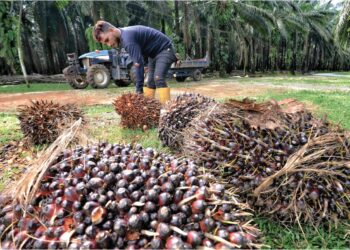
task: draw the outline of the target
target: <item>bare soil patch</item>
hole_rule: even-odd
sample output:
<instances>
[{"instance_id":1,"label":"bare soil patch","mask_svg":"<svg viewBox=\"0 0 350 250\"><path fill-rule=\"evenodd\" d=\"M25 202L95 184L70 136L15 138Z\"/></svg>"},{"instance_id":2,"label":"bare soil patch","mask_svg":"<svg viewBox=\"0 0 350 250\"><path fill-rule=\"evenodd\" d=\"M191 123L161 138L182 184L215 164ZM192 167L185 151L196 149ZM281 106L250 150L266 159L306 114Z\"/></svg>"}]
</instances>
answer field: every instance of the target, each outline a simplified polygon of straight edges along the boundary
<instances>
[{"instance_id":1,"label":"bare soil patch","mask_svg":"<svg viewBox=\"0 0 350 250\"><path fill-rule=\"evenodd\" d=\"M74 103L80 106L102 104L111 104L116 97L116 93L110 93L107 88L106 90L88 91L75 90L67 91L55 91L39 92L27 93L5 94L0 94L0 111L11 111L16 110L19 105L29 105L31 100L52 100L61 104ZM176 88L172 88L172 96L185 92L194 92L215 98L224 98L238 96L249 96L261 94L268 90L268 87L262 86L243 85L233 81L231 82L225 82L213 80L205 80L198 83L188 83L183 84L183 87Z\"/></svg>"}]
</instances>

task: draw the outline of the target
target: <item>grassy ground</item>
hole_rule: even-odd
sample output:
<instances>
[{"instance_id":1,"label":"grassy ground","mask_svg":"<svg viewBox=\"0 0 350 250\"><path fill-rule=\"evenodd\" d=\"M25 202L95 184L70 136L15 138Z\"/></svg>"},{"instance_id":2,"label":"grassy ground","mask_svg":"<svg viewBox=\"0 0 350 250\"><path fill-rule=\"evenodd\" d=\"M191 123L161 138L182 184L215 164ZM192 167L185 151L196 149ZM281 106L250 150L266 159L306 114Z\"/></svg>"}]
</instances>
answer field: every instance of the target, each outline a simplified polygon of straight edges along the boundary
<instances>
[{"instance_id":1,"label":"grassy ground","mask_svg":"<svg viewBox=\"0 0 350 250\"><path fill-rule=\"evenodd\" d=\"M316 229L306 225L304 227L306 238L303 235L297 225L288 229L279 223L265 218L256 218L256 223L263 232L265 236L265 243L272 248L283 248L287 249L306 248L322 248L347 249L350 245L350 227L343 223L336 229L332 229L332 233L321 226ZM97 140L107 140L113 142L121 142L126 143L137 142L141 144L145 147L153 147L160 151L170 151L166 148L162 147L157 137L157 131L154 129L145 132L138 130L134 131L120 128L119 123L119 117L113 109L112 105L97 105L95 106L85 107L84 111L88 119L90 126L88 132ZM280 92L275 91L259 96L254 96L259 100L293 98L306 102L310 106L314 108L316 113L321 116L327 114L329 119L336 123L340 123L345 129L350 129L350 99L348 93L341 92L297 91ZM9 142L9 141L21 139L22 135L19 128L19 124L15 113L0 113L0 146ZM16 169L2 173L0 180L0 192L4 185L13 175L17 174L21 170ZM50 86L40 85L43 88L39 88L38 91L48 90ZM111 91L118 91L118 88L113 87ZM68 85L59 87L70 89ZM262 82L267 79L261 79ZM285 80L276 80L276 82Z\"/></svg>"}]
</instances>

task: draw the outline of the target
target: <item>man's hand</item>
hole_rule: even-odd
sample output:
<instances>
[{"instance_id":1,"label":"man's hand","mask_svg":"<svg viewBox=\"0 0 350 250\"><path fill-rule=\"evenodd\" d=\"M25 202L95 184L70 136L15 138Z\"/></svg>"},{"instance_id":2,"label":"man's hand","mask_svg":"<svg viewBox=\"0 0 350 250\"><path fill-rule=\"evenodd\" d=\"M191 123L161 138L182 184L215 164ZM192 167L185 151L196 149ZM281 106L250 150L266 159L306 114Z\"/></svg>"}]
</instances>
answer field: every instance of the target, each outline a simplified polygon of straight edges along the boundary
<instances>
[{"instance_id":1,"label":"man's hand","mask_svg":"<svg viewBox=\"0 0 350 250\"><path fill-rule=\"evenodd\" d=\"M138 68L140 67L140 64L138 63L134 63L134 66Z\"/></svg>"}]
</instances>

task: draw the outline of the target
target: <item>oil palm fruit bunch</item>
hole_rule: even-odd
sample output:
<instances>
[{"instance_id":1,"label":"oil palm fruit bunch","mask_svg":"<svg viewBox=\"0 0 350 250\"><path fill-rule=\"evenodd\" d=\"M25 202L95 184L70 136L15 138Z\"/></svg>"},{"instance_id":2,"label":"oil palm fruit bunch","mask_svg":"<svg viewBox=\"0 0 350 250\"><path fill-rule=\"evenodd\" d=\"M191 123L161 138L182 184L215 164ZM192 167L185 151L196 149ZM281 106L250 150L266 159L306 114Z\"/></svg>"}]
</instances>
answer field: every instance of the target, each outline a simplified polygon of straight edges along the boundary
<instances>
[{"instance_id":1,"label":"oil palm fruit bunch","mask_svg":"<svg viewBox=\"0 0 350 250\"><path fill-rule=\"evenodd\" d=\"M327 132L327 127L321 125L317 127L311 114L306 112L301 112L291 115L280 113L276 115L277 110L272 111L273 119L268 118L269 111L263 112L252 111L251 108L240 108L222 104L192 120L185 133L183 152L190 158L195 159L196 163L214 172L222 177L231 185L238 188L240 196L244 197L249 203L254 200L250 198L254 189L261 183L263 179L273 174L284 166L289 156L302 146L307 143L310 138L323 134ZM280 124L278 127L271 123L268 128L266 120L272 122ZM259 119L261 122L261 128L259 125Z\"/></svg>"},{"instance_id":2,"label":"oil palm fruit bunch","mask_svg":"<svg viewBox=\"0 0 350 250\"><path fill-rule=\"evenodd\" d=\"M68 126L73 122L80 118L84 119L82 111L74 104L66 104L62 105L58 103L54 103L53 101L39 100L41 101L32 101L30 105L25 105L18 108L18 118L20 122L20 126L25 138L29 139L30 142L36 145L40 145L44 144L51 143L57 138L62 130Z\"/></svg>"},{"instance_id":3,"label":"oil palm fruit bunch","mask_svg":"<svg viewBox=\"0 0 350 250\"><path fill-rule=\"evenodd\" d=\"M293 223L297 220L310 224L317 225L321 220L335 222L350 218L350 154L349 150L350 142L350 135L338 131L325 134L312 139L295 153L289 157L284 167L273 175L265 179L261 185L254 191L254 195L258 198L255 204L256 210L270 216L276 216L280 220Z\"/></svg>"},{"instance_id":4,"label":"oil palm fruit bunch","mask_svg":"<svg viewBox=\"0 0 350 250\"><path fill-rule=\"evenodd\" d=\"M117 113L121 116L121 125L126 128L135 129L139 128L145 130L154 127L158 126L161 105L158 100L151 98L145 97L143 94L127 93L121 96L116 98L113 104Z\"/></svg>"},{"instance_id":5,"label":"oil palm fruit bunch","mask_svg":"<svg viewBox=\"0 0 350 250\"><path fill-rule=\"evenodd\" d=\"M144 149L141 145L127 145L100 143L89 147L78 146L73 149L67 149L56 159L44 174L34 199L27 205L10 205L0 208L0 222L1 248L22 248L109 249L113 248L124 249L146 248L151 249L189 249L206 247L211 248L260 248L261 232L251 224L249 211L246 204L240 203L231 191L225 189L223 185L212 182L213 177L200 172L195 164L183 158L177 159L170 155L161 154L151 148Z\"/></svg>"},{"instance_id":6,"label":"oil palm fruit bunch","mask_svg":"<svg viewBox=\"0 0 350 250\"><path fill-rule=\"evenodd\" d=\"M214 100L199 94L186 93L176 97L174 100L168 102L165 106L160 117L158 132L159 137L163 145L167 146L174 150L181 150L183 142L183 137L182 133L192 119L205 110L210 107L214 106L215 102Z\"/></svg>"}]
</instances>

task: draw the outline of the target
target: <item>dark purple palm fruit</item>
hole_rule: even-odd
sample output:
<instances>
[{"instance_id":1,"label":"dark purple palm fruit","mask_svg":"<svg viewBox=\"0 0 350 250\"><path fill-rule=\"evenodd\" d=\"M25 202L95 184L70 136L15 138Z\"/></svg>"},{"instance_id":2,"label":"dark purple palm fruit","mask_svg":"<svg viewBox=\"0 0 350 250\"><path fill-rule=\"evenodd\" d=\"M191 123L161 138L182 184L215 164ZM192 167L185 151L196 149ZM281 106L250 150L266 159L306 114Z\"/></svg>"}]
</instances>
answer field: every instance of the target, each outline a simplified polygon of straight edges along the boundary
<instances>
[{"instance_id":1,"label":"dark purple palm fruit","mask_svg":"<svg viewBox=\"0 0 350 250\"><path fill-rule=\"evenodd\" d=\"M79 235L83 235L85 232L86 227L84 223L81 223L77 225L75 229L75 233Z\"/></svg>"},{"instance_id":2,"label":"dark purple palm fruit","mask_svg":"<svg viewBox=\"0 0 350 250\"><path fill-rule=\"evenodd\" d=\"M132 192L130 196L130 197L134 202L139 201L139 200L142 195L141 191L135 190L137 191Z\"/></svg>"},{"instance_id":3,"label":"dark purple palm fruit","mask_svg":"<svg viewBox=\"0 0 350 250\"><path fill-rule=\"evenodd\" d=\"M141 229L142 225L142 221L140 215L136 214L134 214L130 216L128 221L128 225L130 229L130 230L135 231L139 231Z\"/></svg>"},{"instance_id":4,"label":"dark purple palm fruit","mask_svg":"<svg viewBox=\"0 0 350 250\"><path fill-rule=\"evenodd\" d=\"M199 224L200 224L200 228L202 232L210 232L214 229L216 225L215 226L215 221L211 218L209 217L207 217L203 219Z\"/></svg>"},{"instance_id":5,"label":"dark purple palm fruit","mask_svg":"<svg viewBox=\"0 0 350 250\"><path fill-rule=\"evenodd\" d=\"M150 201L147 201L144 206L144 210L148 213L151 213L156 211L157 209L157 208L156 204Z\"/></svg>"},{"instance_id":6,"label":"dark purple palm fruit","mask_svg":"<svg viewBox=\"0 0 350 250\"><path fill-rule=\"evenodd\" d=\"M164 206L162 207L158 210L158 212L157 217L160 222L166 222L164 223L170 222L172 213L171 214L171 210L168 207Z\"/></svg>"},{"instance_id":7,"label":"dark purple palm fruit","mask_svg":"<svg viewBox=\"0 0 350 250\"><path fill-rule=\"evenodd\" d=\"M94 239L98 232L98 230L96 226L95 225L91 225L87 227L85 231L85 235L91 239Z\"/></svg>"},{"instance_id":8,"label":"dark purple palm fruit","mask_svg":"<svg viewBox=\"0 0 350 250\"><path fill-rule=\"evenodd\" d=\"M81 245L80 249L96 249L96 241L94 240L87 240L83 241L82 245Z\"/></svg>"},{"instance_id":9,"label":"dark purple palm fruit","mask_svg":"<svg viewBox=\"0 0 350 250\"><path fill-rule=\"evenodd\" d=\"M158 192L156 190L152 189L149 189L145 191L147 201L150 201L154 203L158 203Z\"/></svg>"},{"instance_id":10,"label":"dark purple palm fruit","mask_svg":"<svg viewBox=\"0 0 350 250\"><path fill-rule=\"evenodd\" d=\"M150 245L151 243L151 248L154 249L164 249L164 244L162 240L163 239L158 238L160 237L155 237L151 240Z\"/></svg>"},{"instance_id":11,"label":"dark purple palm fruit","mask_svg":"<svg viewBox=\"0 0 350 250\"><path fill-rule=\"evenodd\" d=\"M128 169L124 170L123 169L122 174L123 178L130 183L135 177L134 172L132 170Z\"/></svg>"},{"instance_id":12,"label":"dark purple palm fruit","mask_svg":"<svg viewBox=\"0 0 350 250\"><path fill-rule=\"evenodd\" d=\"M217 233L217 236L223 239L228 240L229 236L229 232L225 229L221 228L222 229L217 230L216 235Z\"/></svg>"},{"instance_id":13,"label":"dark purple palm fruit","mask_svg":"<svg viewBox=\"0 0 350 250\"><path fill-rule=\"evenodd\" d=\"M90 215L91 215L92 211L97 207L99 206L99 203L92 201L88 201L88 203L87 201L83 207L83 210L85 214Z\"/></svg>"},{"instance_id":14,"label":"dark purple palm fruit","mask_svg":"<svg viewBox=\"0 0 350 250\"><path fill-rule=\"evenodd\" d=\"M115 220L113 228L115 233L117 233L117 236L120 237L125 237L125 236L127 232L127 224L125 220L123 219L119 219L119 218Z\"/></svg>"},{"instance_id":15,"label":"dark purple palm fruit","mask_svg":"<svg viewBox=\"0 0 350 250\"><path fill-rule=\"evenodd\" d=\"M159 206L163 206L170 205L172 202L172 195L170 193L164 192L160 194L159 195L158 200L158 204Z\"/></svg>"},{"instance_id":16,"label":"dark purple palm fruit","mask_svg":"<svg viewBox=\"0 0 350 250\"><path fill-rule=\"evenodd\" d=\"M176 190L174 194L174 196L173 200L176 204L182 201L183 199L183 191L181 190Z\"/></svg>"},{"instance_id":17,"label":"dark purple palm fruit","mask_svg":"<svg viewBox=\"0 0 350 250\"><path fill-rule=\"evenodd\" d=\"M159 238L160 238L164 240L165 240L171 235L172 231L169 226L165 223L159 223L157 227L156 233L157 231Z\"/></svg>"},{"instance_id":18,"label":"dark purple palm fruit","mask_svg":"<svg viewBox=\"0 0 350 250\"><path fill-rule=\"evenodd\" d=\"M112 172L110 172L103 177L104 182L108 185L111 185L115 183L116 177L114 173Z\"/></svg>"},{"instance_id":19,"label":"dark purple palm fruit","mask_svg":"<svg viewBox=\"0 0 350 250\"><path fill-rule=\"evenodd\" d=\"M173 193L175 189L174 184L168 181L164 183L163 183L161 187L162 192Z\"/></svg>"},{"instance_id":20,"label":"dark purple palm fruit","mask_svg":"<svg viewBox=\"0 0 350 250\"><path fill-rule=\"evenodd\" d=\"M166 241L165 248L168 249L182 249L184 244L184 243L181 239L181 238L174 236L169 237Z\"/></svg>"},{"instance_id":21,"label":"dark purple palm fruit","mask_svg":"<svg viewBox=\"0 0 350 250\"><path fill-rule=\"evenodd\" d=\"M68 247L68 250L79 250L81 245L79 242L71 242Z\"/></svg>"},{"instance_id":22,"label":"dark purple palm fruit","mask_svg":"<svg viewBox=\"0 0 350 250\"><path fill-rule=\"evenodd\" d=\"M188 217L190 217L192 213L191 207L187 204L182 205L180 207L180 211L186 215Z\"/></svg>"},{"instance_id":23,"label":"dark purple palm fruit","mask_svg":"<svg viewBox=\"0 0 350 250\"><path fill-rule=\"evenodd\" d=\"M128 198L129 194L129 191L125 188L118 188L116 192L115 197L116 201L120 201L121 199Z\"/></svg>"},{"instance_id":24,"label":"dark purple palm fruit","mask_svg":"<svg viewBox=\"0 0 350 250\"><path fill-rule=\"evenodd\" d=\"M130 209L132 205L132 201L131 200L127 198L124 198L120 200L118 204L118 210L121 212L125 213L129 212Z\"/></svg>"},{"instance_id":25,"label":"dark purple palm fruit","mask_svg":"<svg viewBox=\"0 0 350 250\"><path fill-rule=\"evenodd\" d=\"M88 183L89 188L94 190L98 190L97 189L102 187L104 183L104 182L101 178L95 177L94 177L90 179Z\"/></svg>"},{"instance_id":26,"label":"dark purple palm fruit","mask_svg":"<svg viewBox=\"0 0 350 250\"><path fill-rule=\"evenodd\" d=\"M100 231L96 236L96 242L97 248L102 249L107 249L111 248L112 244L112 241L109 232L105 231Z\"/></svg>"}]
</instances>

